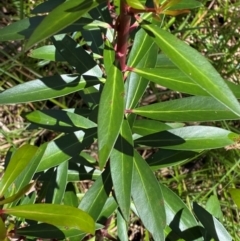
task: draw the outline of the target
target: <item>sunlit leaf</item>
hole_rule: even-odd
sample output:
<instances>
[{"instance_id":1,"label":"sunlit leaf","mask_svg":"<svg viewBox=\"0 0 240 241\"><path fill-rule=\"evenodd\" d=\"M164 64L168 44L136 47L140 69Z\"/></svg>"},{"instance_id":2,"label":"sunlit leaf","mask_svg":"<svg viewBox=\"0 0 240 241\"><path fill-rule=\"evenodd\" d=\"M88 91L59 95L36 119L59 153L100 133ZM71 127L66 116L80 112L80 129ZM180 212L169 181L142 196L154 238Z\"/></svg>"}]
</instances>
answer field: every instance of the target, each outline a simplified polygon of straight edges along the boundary
<instances>
[{"instance_id":1,"label":"sunlit leaf","mask_svg":"<svg viewBox=\"0 0 240 241\"><path fill-rule=\"evenodd\" d=\"M3 213L13 215L15 216L47 223L58 226L64 226L67 228L75 228L88 233L94 233L95 229L95 224L91 216L85 212L79 209L69 206L60 205L54 204L34 204L32 205L24 205L18 206L8 209L1 210Z\"/></svg>"},{"instance_id":2,"label":"sunlit leaf","mask_svg":"<svg viewBox=\"0 0 240 241\"><path fill-rule=\"evenodd\" d=\"M185 43L166 31L161 29L153 24L143 24L142 26L158 45L161 49L178 68L182 71L204 90L206 91L224 105L237 115L240 116L240 108L239 104L237 100L220 75L208 61L205 57Z\"/></svg>"},{"instance_id":3,"label":"sunlit leaf","mask_svg":"<svg viewBox=\"0 0 240 241\"><path fill-rule=\"evenodd\" d=\"M123 119L124 111L124 90L123 77L121 72L114 64L112 66L107 74L107 79L105 84L103 90L101 97L99 106L98 121L98 139L99 161L99 165L101 169L104 167L107 161L115 143L118 136Z\"/></svg>"}]
</instances>

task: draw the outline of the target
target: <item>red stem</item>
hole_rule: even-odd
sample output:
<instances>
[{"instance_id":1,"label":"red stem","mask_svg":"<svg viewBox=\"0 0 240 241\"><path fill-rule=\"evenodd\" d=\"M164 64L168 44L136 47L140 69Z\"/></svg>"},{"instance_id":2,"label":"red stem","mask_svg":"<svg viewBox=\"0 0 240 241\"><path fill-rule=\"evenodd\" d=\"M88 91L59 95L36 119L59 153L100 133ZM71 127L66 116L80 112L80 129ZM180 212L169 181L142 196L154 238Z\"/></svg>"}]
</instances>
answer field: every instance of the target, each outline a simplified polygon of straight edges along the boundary
<instances>
[{"instance_id":1,"label":"red stem","mask_svg":"<svg viewBox=\"0 0 240 241\"><path fill-rule=\"evenodd\" d=\"M121 70L124 71L126 67L126 60L128 45L129 32L131 23L131 15L128 10L129 6L127 4L125 0L122 0L120 3L120 14L118 18L116 26L117 36L116 56L119 62Z\"/></svg>"}]
</instances>

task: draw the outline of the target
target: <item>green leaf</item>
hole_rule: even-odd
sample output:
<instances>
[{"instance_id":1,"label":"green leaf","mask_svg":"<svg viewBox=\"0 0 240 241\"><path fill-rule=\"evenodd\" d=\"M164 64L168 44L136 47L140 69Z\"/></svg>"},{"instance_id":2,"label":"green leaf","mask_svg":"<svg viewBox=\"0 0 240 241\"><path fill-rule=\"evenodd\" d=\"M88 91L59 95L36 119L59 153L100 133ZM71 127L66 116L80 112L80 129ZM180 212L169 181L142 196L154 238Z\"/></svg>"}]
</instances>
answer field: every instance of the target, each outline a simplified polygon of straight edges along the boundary
<instances>
[{"instance_id":1,"label":"green leaf","mask_svg":"<svg viewBox=\"0 0 240 241\"><path fill-rule=\"evenodd\" d=\"M190 97L158 103L141 107L132 110L132 114L133 113L146 117L157 120L166 121L177 121L181 122L200 121L213 121L230 120L239 119L240 117L236 115L227 108L212 97L202 96L193 96L195 97Z\"/></svg>"},{"instance_id":2,"label":"green leaf","mask_svg":"<svg viewBox=\"0 0 240 241\"><path fill-rule=\"evenodd\" d=\"M105 71L108 72L113 64L114 64L115 60L115 52L113 47L111 43L107 38L105 41L104 47L103 58L104 63Z\"/></svg>"},{"instance_id":3,"label":"green leaf","mask_svg":"<svg viewBox=\"0 0 240 241\"><path fill-rule=\"evenodd\" d=\"M78 207L78 203L79 203L78 199L76 195L76 190L72 182L69 182L66 187L66 190L64 194L64 200L63 200L65 205L76 207Z\"/></svg>"},{"instance_id":4,"label":"green leaf","mask_svg":"<svg viewBox=\"0 0 240 241\"><path fill-rule=\"evenodd\" d=\"M131 186L133 166L133 143L131 130L127 120L124 120L121 127L118 139L117 140L110 156L110 162L111 174L116 198L123 216L127 222L129 218L131 196Z\"/></svg>"},{"instance_id":5,"label":"green leaf","mask_svg":"<svg viewBox=\"0 0 240 241\"><path fill-rule=\"evenodd\" d=\"M93 217L94 221L96 221L101 213L104 206L107 200L112 189L112 183L109 166L108 165L104 171L103 171L102 175L97 178L97 179L84 196L80 203L79 208L87 212Z\"/></svg>"},{"instance_id":6,"label":"green leaf","mask_svg":"<svg viewBox=\"0 0 240 241\"><path fill-rule=\"evenodd\" d=\"M134 167L132 183L132 197L138 213L142 221L144 226L152 233L154 240L164 240L164 229L166 225L166 217L164 203L164 199L162 195L161 189L158 182L153 173L143 158L135 151L134 156Z\"/></svg>"},{"instance_id":7,"label":"green leaf","mask_svg":"<svg viewBox=\"0 0 240 241\"><path fill-rule=\"evenodd\" d=\"M104 226L108 220L109 217L113 215L116 210L118 206L118 205L114 197L112 196L110 196L105 203L99 216L97 220L99 224L100 223L102 223Z\"/></svg>"},{"instance_id":8,"label":"green leaf","mask_svg":"<svg viewBox=\"0 0 240 241\"><path fill-rule=\"evenodd\" d=\"M173 166L185 163L186 162L196 158L199 154L197 152L189 151L171 150L159 149L159 150L148 158L146 160L152 170L157 170L164 167Z\"/></svg>"},{"instance_id":9,"label":"green leaf","mask_svg":"<svg viewBox=\"0 0 240 241\"><path fill-rule=\"evenodd\" d=\"M102 169L107 161L115 143L118 136L123 119L124 113L124 87L122 74L120 70L114 65L112 66L107 74L107 79L102 92L99 106L98 121L98 138L99 160L99 165L101 169Z\"/></svg>"},{"instance_id":10,"label":"green leaf","mask_svg":"<svg viewBox=\"0 0 240 241\"><path fill-rule=\"evenodd\" d=\"M23 116L25 118L32 123L33 123L43 128L63 132L72 132L77 131L80 129L86 129L96 127L96 124L90 120L78 114L73 113L66 110L55 110L51 109L53 110L38 110L28 113L24 113Z\"/></svg>"},{"instance_id":11,"label":"green leaf","mask_svg":"<svg viewBox=\"0 0 240 241\"><path fill-rule=\"evenodd\" d=\"M31 12L33 14L46 13L51 11L65 1L66 0L49 0L44 2L43 2L38 5L35 7L34 8Z\"/></svg>"},{"instance_id":12,"label":"green leaf","mask_svg":"<svg viewBox=\"0 0 240 241\"><path fill-rule=\"evenodd\" d=\"M169 10L174 10L187 9L191 9L198 8L204 5L200 2L192 0L191 1L187 0L181 0L180 2L170 7Z\"/></svg>"},{"instance_id":13,"label":"green leaf","mask_svg":"<svg viewBox=\"0 0 240 241\"><path fill-rule=\"evenodd\" d=\"M238 139L238 135L232 132L219 128L215 127L201 126L189 126L181 128L173 129L156 133L142 137L134 141L136 144L154 147L160 147L165 149L182 150L200 150L218 148L224 147L228 145L234 144L234 140Z\"/></svg>"},{"instance_id":14,"label":"green leaf","mask_svg":"<svg viewBox=\"0 0 240 241\"><path fill-rule=\"evenodd\" d=\"M220 221L222 222L223 220L223 214L222 212L220 203L218 197L215 195L211 195L207 201L206 206L206 210L216 218Z\"/></svg>"},{"instance_id":15,"label":"green leaf","mask_svg":"<svg viewBox=\"0 0 240 241\"><path fill-rule=\"evenodd\" d=\"M33 182L29 184L24 187L19 191L13 195L9 197L8 197L5 199L0 201L0 205L7 204L5 203L10 203L16 201L17 201L28 192L30 191L30 189L36 184Z\"/></svg>"},{"instance_id":16,"label":"green leaf","mask_svg":"<svg viewBox=\"0 0 240 241\"><path fill-rule=\"evenodd\" d=\"M148 80L173 90L194 95L198 95L209 96L209 94L191 80L188 76L178 69L176 68L165 68L161 67L163 68L134 68L130 70Z\"/></svg>"},{"instance_id":17,"label":"green leaf","mask_svg":"<svg viewBox=\"0 0 240 241\"><path fill-rule=\"evenodd\" d=\"M46 16L34 16L36 17L29 18L25 18L9 25L1 29L0 30L0 41L1 41L22 40L26 38L29 38L32 33L34 30L44 18Z\"/></svg>"},{"instance_id":18,"label":"green leaf","mask_svg":"<svg viewBox=\"0 0 240 241\"><path fill-rule=\"evenodd\" d=\"M40 224L33 225L22 228L20 228L16 230L16 234L22 236L35 237L45 239L54 239L63 240L67 238L69 238L70 241L71 239L72 238L77 238L80 236L84 235L84 232L77 229L75 229L64 227L58 226L58 227L48 224L44 223L40 223ZM96 229L98 229L102 228L102 225L96 224Z\"/></svg>"},{"instance_id":19,"label":"green leaf","mask_svg":"<svg viewBox=\"0 0 240 241\"><path fill-rule=\"evenodd\" d=\"M140 120L135 120L134 124L133 125L133 132L143 136L162 131L172 129L171 125L166 124L158 121L142 119L138 119Z\"/></svg>"},{"instance_id":20,"label":"green leaf","mask_svg":"<svg viewBox=\"0 0 240 241\"><path fill-rule=\"evenodd\" d=\"M102 30L99 28L97 28L93 29L93 27L90 31L89 29L85 30L85 29L81 31L81 34L84 40L88 45L93 53L97 54L101 58L103 54L103 43Z\"/></svg>"},{"instance_id":21,"label":"green leaf","mask_svg":"<svg viewBox=\"0 0 240 241\"><path fill-rule=\"evenodd\" d=\"M177 240L181 238L186 241L199 240L197 241L203 240L200 228L201 228L193 215L181 199L172 191L167 187L161 184L160 185L164 197L164 201L165 205L167 221L167 225L169 225L171 229L171 231L168 235L166 239L172 240L171 237L175 237L174 238L173 240Z\"/></svg>"},{"instance_id":22,"label":"green leaf","mask_svg":"<svg viewBox=\"0 0 240 241\"><path fill-rule=\"evenodd\" d=\"M228 241L232 241L232 237L230 235L224 227L219 221L203 208L195 202L193 204L193 210L195 213L200 222L202 223L207 233L210 234L211 238L212 238L217 241L223 241L221 240Z\"/></svg>"},{"instance_id":23,"label":"green leaf","mask_svg":"<svg viewBox=\"0 0 240 241\"><path fill-rule=\"evenodd\" d=\"M28 49L34 45L35 44L51 36L73 23L77 20L79 19L90 10L95 7L100 3L104 1L102 0L72 0L70 1L66 1L59 5L50 12L36 28L32 34L26 45L26 49Z\"/></svg>"},{"instance_id":24,"label":"green leaf","mask_svg":"<svg viewBox=\"0 0 240 241\"><path fill-rule=\"evenodd\" d=\"M0 220L0 241L4 241L8 239L6 239L7 235L7 231L5 227L5 223L3 221L1 217Z\"/></svg>"},{"instance_id":25,"label":"green leaf","mask_svg":"<svg viewBox=\"0 0 240 241\"><path fill-rule=\"evenodd\" d=\"M220 75L213 67L208 61L207 59L194 49L171 34L157 27L152 24L143 24L142 26L148 33L158 45L174 64L197 84L204 90L208 92L212 96L222 103L237 115L240 116L240 108L239 104L237 100L227 85L223 80Z\"/></svg>"},{"instance_id":26,"label":"green leaf","mask_svg":"<svg viewBox=\"0 0 240 241\"><path fill-rule=\"evenodd\" d=\"M131 7L135 9L145 10L143 9L145 9L145 6L141 4L141 2L137 0L126 0L126 3Z\"/></svg>"},{"instance_id":27,"label":"green leaf","mask_svg":"<svg viewBox=\"0 0 240 241\"><path fill-rule=\"evenodd\" d=\"M83 131L79 131L63 136L56 140L49 142L48 144L45 152L38 167L37 172L43 171L55 166L56 166L65 161L67 161L71 158L75 156L78 156L82 150L86 148L86 146L90 146L93 142L93 138L94 138L96 134L96 130L94 129L89 129L84 133Z\"/></svg>"},{"instance_id":28,"label":"green leaf","mask_svg":"<svg viewBox=\"0 0 240 241\"><path fill-rule=\"evenodd\" d=\"M232 198L235 203L240 210L240 190L238 189L230 189L228 190L231 195Z\"/></svg>"},{"instance_id":29,"label":"green leaf","mask_svg":"<svg viewBox=\"0 0 240 241\"><path fill-rule=\"evenodd\" d=\"M54 181L54 187L52 190L53 194L52 203L55 204L61 204L64 196L65 190L67 183L68 166L68 162L67 161L62 163L57 167L56 172L56 178Z\"/></svg>"},{"instance_id":30,"label":"green leaf","mask_svg":"<svg viewBox=\"0 0 240 241\"><path fill-rule=\"evenodd\" d=\"M72 66L76 67L77 72L81 75L85 73L91 69L95 66L98 67L96 62L93 60L92 56L85 51L82 46L81 46L69 36L65 34L60 34L62 35L53 36L52 39L53 43L55 46L60 55ZM103 74L101 73L100 77Z\"/></svg>"},{"instance_id":31,"label":"green leaf","mask_svg":"<svg viewBox=\"0 0 240 241\"><path fill-rule=\"evenodd\" d=\"M81 168L77 170L68 170L68 182L77 182L83 180L81 181L88 180L95 180L101 175L101 171L97 169L90 168L84 167L86 168Z\"/></svg>"},{"instance_id":32,"label":"green leaf","mask_svg":"<svg viewBox=\"0 0 240 241\"><path fill-rule=\"evenodd\" d=\"M124 241L129 239L128 236L128 232L126 220L124 219L120 211L118 211L117 214L117 234L118 238L120 241Z\"/></svg>"},{"instance_id":33,"label":"green leaf","mask_svg":"<svg viewBox=\"0 0 240 241\"><path fill-rule=\"evenodd\" d=\"M13 23L1 29L0 30L0 41L4 41L19 40L28 39L32 34L37 27L42 21L45 17L46 16L36 16L29 18L25 18L16 22ZM104 28L109 28L109 24L99 21L95 21L89 18L86 18L82 17L82 18L76 21L72 24L57 32L60 33L66 33L78 31L82 30L83 28L90 29L94 27L94 28L100 26Z\"/></svg>"},{"instance_id":34,"label":"green leaf","mask_svg":"<svg viewBox=\"0 0 240 241\"><path fill-rule=\"evenodd\" d=\"M56 47L53 45L46 45L48 46L44 46L31 50L29 54L28 55L29 57L37 59L41 59L53 61L65 61L65 60L60 54L57 50L56 52Z\"/></svg>"},{"instance_id":35,"label":"green leaf","mask_svg":"<svg viewBox=\"0 0 240 241\"><path fill-rule=\"evenodd\" d=\"M27 168L26 168L20 173L18 175L14 182L15 192L21 192L21 189L25 189L24 188L33 178L34 174L35 174L40 162L40 161L42 158L47 146L47 144L45 143L39 147L33 156L30 162L28 163ZM16 203L12 203L11 206L12 206Z\"/></svg>"},{"instance_id":36,"label":"green leaf","mask_svg":"<svg viewBox=\"0 0 240 241\"><path fill-rule=\"evenodd\" d=\"M133 72L136 73L142 77L155 83L179 92L191 94L193 95L210 96L210 94L204 90L185 74L174 66L171 61L169 64L169 59L166 60L165 56L163 55L158 55L158 61L156 65L157 68L135 68L129 69ZM225 81L225 82L237 98L240 98L240 86L233 83L229 81Z\"/></svg>"},{"instance_id":37,"label":"green leaf","mask_svg":"<svg viewBox=\"0 0 240 241\"><path fill-rule=\"evenodd\" d=\"M26 144L18 149L14 154L10 161L0 182L0 196L4 195L8 188L14 181L18 176L28 165L30 163L38 148L35 146L30 145Z\"/></svg>"},{"instance_id":38,"label":"green leaf","mask_svg":"<svg viewBox=\"0 0 240 241\"><path fill-rule=\"evenodd\" d=\"M8 209L3 210L4 213L24 218L42 222L46 222L46 223L58 226L64 226L67 228L75 228L85 232L93 234L95 230L95 225L94 221L90 215L83 211L79 209L69 206L60 205L54 204L33 204L31 205L26 205L18 206Z\"/></svg>"},{"instance_id":39,"label":"green leaf","mask_svg":"<svg viewBox=\"0 0 240 241\"><path fill-rule=\"evenodd\" d=\"M92 85L99 84L99 80L95 77L87 78L87 81L82 77L78 75L75 74L71 75L63 75L47 77L42 78L23 83L6 90L0 93L0 104L24 103L28 102L39 101L62 96L78 91L88 86Z\"/></svg>"},{"instance_id":40,"label":"green leaf","mask_svg":"<svg viewBox=\"0 0 240 241\"><path fill-rule=\"evenodd\" d=\"M157 47L153 42L151 38L142 30L139 30L136 35L133 44L128 60L127 65L130 66L135 66L140 68L149 67L154 67L156 62L157 54L156 56L157 51ZM125 90L126 93L125 98L125 108L128 109L134 108L139 102L140 99L144 93L148 84L148 81L144 80L134 73L130 72L127 81L126 79Z\"/></svg>"}]
</instances>

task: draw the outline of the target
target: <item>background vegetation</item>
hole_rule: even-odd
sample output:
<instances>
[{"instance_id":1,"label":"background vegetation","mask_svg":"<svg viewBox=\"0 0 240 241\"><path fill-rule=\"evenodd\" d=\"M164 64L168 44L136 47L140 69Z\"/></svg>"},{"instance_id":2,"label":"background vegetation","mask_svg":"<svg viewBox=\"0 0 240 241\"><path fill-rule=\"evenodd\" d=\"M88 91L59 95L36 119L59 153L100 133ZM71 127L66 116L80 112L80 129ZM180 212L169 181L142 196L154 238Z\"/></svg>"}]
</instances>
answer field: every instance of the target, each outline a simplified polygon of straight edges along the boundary
<instances>
[{"instance_id":1,"label":"background vegetation","mask_svg":"<svg viewBox=\"0 0 240 241\"><path fill-rule=\"evenodd\" d=\"M220 73L222 77L238 84L240 77L240 43L239 39L240 35L240 4L238 0L214 0L210 1L202 0L203 6L189 14L173 18L167 17L161 20L167 22L171 27L172 32L187 42L206 56ZM200 158L184 165L166 168L156 172L162 182L171 187L190 206L189 199L194 200L205 206L212 192L218 196L222 211L219 216L226 228L235 240L240 240L240 222L239 211L232 201L227 189L240 187L240 162L238 150L229 150L221 149L207 152ZM74 108L82 105L82 100L73 93L72 95L40 102L9 106L5 105L0 106L0 150L2 169L3 171L4 158L6 153L11 146L17 147L26 142L37 145L46 141L55 138L58 133L44 130L32 130L30 125L24 121L21 115L23 111L30 111L38 109L67 108ZM14 41L0 44L0 91L29 80L51 75L55 73L71 73L72 69L66 64L36 60L28 57L22 50L22 41ZM3 0L0 9L0 28L14 21L30 15L30 10L42 1L25 1ZM151 86L143 97L142 104L152 103L159 99L181 98L182 94L155 86ZM233 131L239 134L239 121L225 121L220 123L212 123L212 125L220 126ZM142 232L141 223L136 220L132 220L132 228L135 236ZM88 184L82 183L79 188L88 188ZM94 146L89 151L94 153Z\"/></svg>"}]
</instances>

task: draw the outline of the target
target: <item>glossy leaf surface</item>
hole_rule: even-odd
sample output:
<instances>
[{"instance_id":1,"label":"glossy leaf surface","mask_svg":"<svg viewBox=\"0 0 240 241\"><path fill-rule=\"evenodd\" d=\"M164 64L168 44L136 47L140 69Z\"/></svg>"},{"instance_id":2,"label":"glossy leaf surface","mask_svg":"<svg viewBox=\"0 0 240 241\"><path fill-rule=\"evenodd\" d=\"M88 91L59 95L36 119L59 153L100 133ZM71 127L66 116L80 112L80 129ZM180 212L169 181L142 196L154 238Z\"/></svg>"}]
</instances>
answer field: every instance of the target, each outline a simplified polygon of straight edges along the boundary
<instances>
[{"instance_id":1,"label":"glossy leaf surface","mask_svg":"<svg viewBox=\"0 0 240 241\"><path fill-rule=\"evenodd\" d=\"M168 237L171 241L171 237L178 237L178 239L182 239L186 241L199 240L197 241L203 240L200 228L200 226L194 216L181 199L172 191L167 187L161 184L160 183L161 188L164 198L165 207L166 211L167 223L170 227L172 231L168 234Z\"/></svg>"},{"instance_id":2,"label":"glossy leaf surface","mask_svg":"<svg viewBox=\"0 0 240 241\"><path fill-rule=\"evenodd\" d=\"M67 183L68 166L68 162L67 161L62 163L57 167L56 172L56 178L54 181L54 188L52 189L53 195L52 203L55 204L61 204L64 196L65 190Z\"/></svg>"},{"instance_id":3,"label":"glossy leaf surface","mask_svg":"<svg viewBox=\"0 0 240 241\"><path fill-rule=\"evenodd\" d=\"M93 217L94 221L96 221L101 213L105 203L107 200L112 189L112 183L111 178L110 171L109 167L107 167L94 183L84 196L79 205L79 208L85 211L91 215Z\"/></svg>"},{"instance_id":4,"label":"glossy leaf surface","mask_svg":"<svg viewBox=\"0 0 240 241\"><path fill-rule=\"evenodd\" d=\"M50 168L56 166L65 161L67 161L71 158L75 156L78 156L83 149L92 144L93 140L93 139L96 135L96 130L92 129L90 129L84 133L83 131L79 131L63 136L58 139L55 140L48 143L46 150L42 158L38 168L37 171L38 172L49 169Z\"/></svg>"},{"instance_id":5,"label":"glossy leaf surface","mask_svg":"<svg viewBox=\"0 0 240 241\"><path fill-rule=\"evenodd\" d=\"M178 121L182 122L199 121L213 121L230 120L239 119L240 117L235 114L227 108L212 97L202 96L193 96L195 97L190 97L174 100L167 101L145 106L132 110L133 113L146 117L157 120L166 121Z\"/></svg>"},{"instance_id":6,"label":"glossy leaf surface","mask_svg":"<svg viewBox=\"0 0 240 241\"><path fill-rule=\"evenodd\" d=\"M84 235L84 232L77 229L70 228L59 226L55 226L48 224L44 223L40 223L40 224L33 225L22 228L20 228L16 230L16 234L21 235L25 235L29 237L36 237L44 239L57 239L62 240L67 238L71 239L72 238L80 238L78 237ZM98 229L102 227L102 225L96 224L96 229Z\"/></svg>"},{"instance_id":7,"label":"glossy leaf surface","mask_svg":"<svg viewBox=\"0 0 240 241\"><path fill-rule=\"evenodd\" d=\"M88 233L94 233L95 228L95 224L91 216L79 209L68 206L53 204L34 204L32 205L27 205L17 206L13 208L7 209L4 210L4 213L20 217L47 223L52 225L63 226L70 228L75 228Z\"/></svg>"},{"instance_id":8,"label":"glossy leaf surface","mask_svg":"<svg viewBox=\"0 0 240 241\"><path fill-rule=\"evenodd\" d=\"M37 59L41 59L53 61L67 61L58 53L60 52L56 51L56 47L53 45L48 45L44 46L31 50L30 54L29 52L29 57L31 57Z\"/></svg>"},{"instance_id":9,"label":"glossy leaf surface","mask_svg":"<svg viewBox=\"0 0 240 241\"><path fill-rule=\"evenodd\" d=\"M155 240L164 240L164 230L166 223L166 217L164 204L164 200L160 186L152 171L147 164L139 154L135 150L134 157L134 167L132 183L132 197L138 213L144 225L152 234Z\"/></svg>"},{"instance_id":10,"label":"glossy leaf surface","mask_svg":"<svg viewBox=\"0 0 240 241\"><path fill-rule=\"evenodd\" d=\"M10 161L0 182L0 196L4 195L6 190L8 189L8 188L18 176L28 165L31 161L38 148L35 146L30 145L26 144L18 149L14 154Z\"/></svg>"},{"instance_id":11,"label":"glossy leaf surface","mask_svg":"<svg viewBox=\"0 0 240 241\"><path fill-rule=\"evenodd\" d=\"M98 5L101 1L101 0L73 0L69 1L66 1L59 5L50 12L37 27L33 32L28 42L27 41L26 49L30 48L31 47L35 44L51 36L73 23L77 20L79 19L87 12Z\"/></svg>"},{"instance_id":12,"label":"glossy leaf surface","mask_svg":"<svg viewBox=\"0 0 240 241\"><path fill-rule=\"evenodd\" d=\"M143 136L146 135L162 131L170 129L172 129L171 125L166 124L158 121L153 120L139 119L140 120L135 120L133 127L133 132Z\"/></svg>"},{"instance_id":13,"label":"glossy leaf surface","mask_svg":"<svg viewBox=\"0 0 240 241\"><path fill-rule=\"evenodd\" d=\"M197 152L189 151L171 150L163 149L159 149L159 150L148 158L146 160L147 162L150 166L152 170L157 170L161 168L171 166L178 165L194 158L197 157L198 153Z\"/></svg>"},{"instance_id":14,"label":"glossy leaf surface","mask_svg":"<svg viewBox=\"0 0 240 241\"><path fill-rule=\"evenodd\" d=\"M11 196L6 198L6 199L0 201L0 205L7 204L5 203L10 203L18 200L28 192L29 192L31 188L35 185L34 181L33 183L31 183L22 188L20 191Z\"/></svg>"},{"instance_id":15,"label":"glossy leaf surface","mask_svg":"<svg viewBox=\"0 0 240 241\"><path fill-rule=\"evenodd\" d=\"M127 120L124 120L121 127L118 139L117 140L110 156L110 162L111 174L114 188L117 201L121 210L122 214L126 221L129 219L130 206L131 198L131 186L133 166L133 143L131 130Z\"/></svg>"},{"instance_id":16,"label":"glossy leaf surface","mask_svg":"<svg viewBox=\"0 0 240 241\"><path fill-rule=\"evenodd\" d=\"M199 53L197 51L178 39L173 35L157 27L152 24L145 24L141 26L148 32L148 33L158 45L174 64L204 90L208 92L212 96L222 103L237 115L240 116L240 107L238 102L233 94L228 87L219 74L208 61L208 60Z\"/></svg>"},{"instance_id":17,"label":"glossy leaf surface","mask_svg":"<svg viewBox=\"0 0 240 241\"><path fill-rule=\"evenodd\" d=\"M189 126L187 127L179 128L161 132L145 136L135 140L136 145L137 144L154 147L161 147L165 149L182 150L198 150L218 148L233 144L235 138L238 138L238 135L232 132L222 129L216 127L200 126Z\"/></svg>"},{"instance_id":18,"label":"glossy leaf surface","mask_svg":"<svg viewBox=\"0 0 240 241\"><path fill-rule=\"evenodd\" d=\"M84 129L86 129L96 127L96 124L90 120L80 115L71 112L60 110L38 110L28 113L24 113L24 118L25 118L32 123L33 123L43 128L63 132L73 132L83 128Z\"/></svg>"},{"instance_id":19,"label":"glossy leaf surface","mask_svg":"<svg viewBox=\"0 0 240 241\"><path fill-rule=\"evenodd\" d=\"M193 210L199 220L203 225L208 234L210 234L211 238L218 241L224 240L227 241L232 241L232 237L230 235L224 227L219 221L203 208L195 202L193 204Z\"/></svg>"},{"instance_id":20,"label":"glossy leaf surface","mask_svg":"<svg viewBox=\"0 0 240 241\"><path fill-rule=\"evenodd\" d=\"M105 84L103 90L101 97L99 106L98 121L98 139L99 161L99 165L101 169L104 167L107 161L115 143L119 133L123 119L124 111L124 87L122 74L120 70L114 65L112 66L107 74L107 79Z\"/></svg>"},{"instance_id":21,"label":"glossy leaf surface","mask_svg":"<svg viewBox=\"0 0 240 241\"><path fill-rule=\"evenodd\" d=\"M93 59L93 57L84 50L82 46L81 46L69 36L65 34L54 36L53 35L52 39L54 46L55 44L56 49L59 53L70 65L75 67L79 75L80 74L81 75L87 72L93 68L97 64Z\"/></svg>"},{"instance_id":22,"label":"glossy leaf surface","mask_svg":"<svg viewBox=\"0 0 240 241\"><path fill-rule=\"evenodd\" d=\"M88 85L98 84L99 80L94 77L85 81L84 78L78 75L61 75L57 76L46 77L34 80L20 84L4 91L0 93L0 104L24 103L28 102L39 101L62 96L75 92L84 88Z\"/></svg>"}]
</instances>

